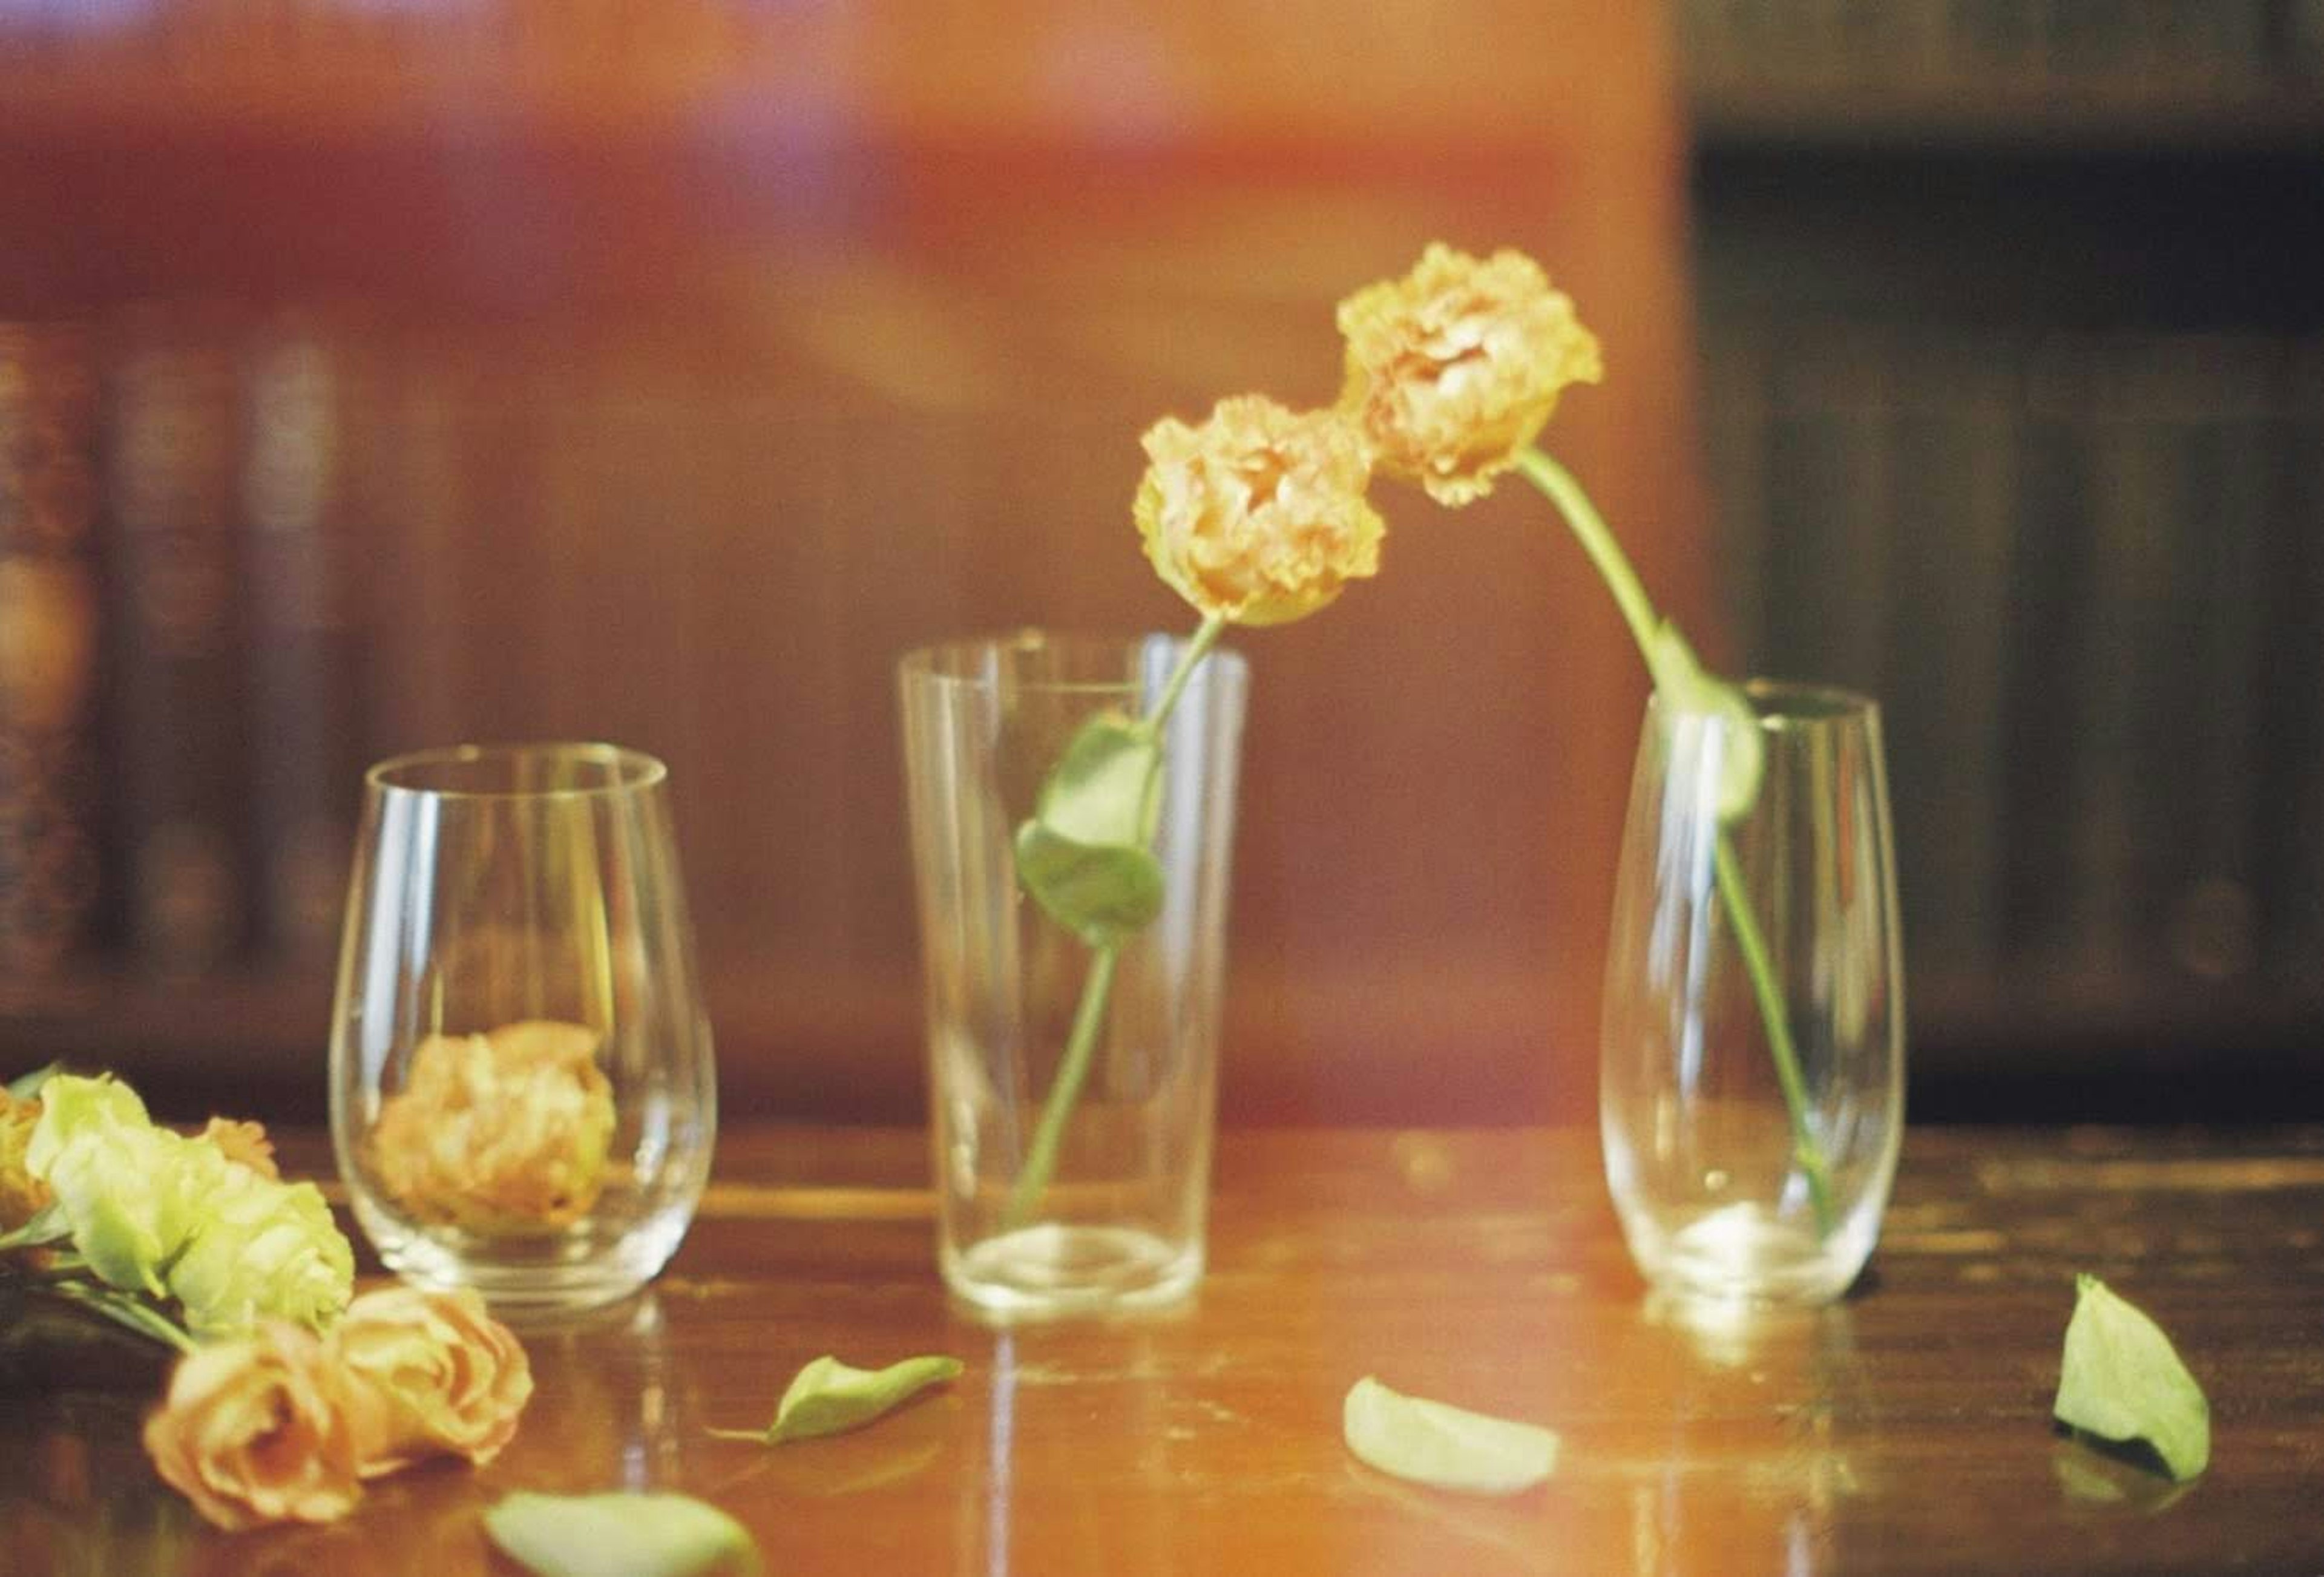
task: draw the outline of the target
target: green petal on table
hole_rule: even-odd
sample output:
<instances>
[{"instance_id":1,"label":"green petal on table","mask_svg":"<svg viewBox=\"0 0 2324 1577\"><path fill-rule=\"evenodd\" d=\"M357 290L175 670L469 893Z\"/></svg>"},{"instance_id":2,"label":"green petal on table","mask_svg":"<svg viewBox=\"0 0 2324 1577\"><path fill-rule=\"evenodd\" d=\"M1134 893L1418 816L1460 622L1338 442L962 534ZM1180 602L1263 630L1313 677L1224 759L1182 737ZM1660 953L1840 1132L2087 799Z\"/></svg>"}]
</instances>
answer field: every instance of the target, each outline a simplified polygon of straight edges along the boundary
<instances>
[{"instance_id":1,"label":"green petal on table","mask_svg":"<svg viewBox=\"0 0 2324 1577\"><path fill-rule=\"evenodd\" d=\"M1343 1406L1343 1434L1350 1451L1368 1465L1391 1475L1439 1489L1474 1494L1503 1496L1519 1493L1545 1481L1554 1471L1560 1438L1549 1429L1473 1412L1433 1400L1402 1395L1367 1375L1349 1390Z\"/></svg>"},{"instance_id":2,"label":"green petal on table","mask_svg":"<svg viewBox=\"0 0 2324 1577\"><path fill-rule=\"evenodd\" d=\"M2144 1441L2153 1448L2172 1479L2184 1481L2204 1471L2209 1457L2209 1420L2207 1398L2163 1332L2146 1314L2115 1294L2096 1277L2077 1276L2077 1303L2066 1333L2054 1415L2065 1425L2114 1442Z\"/></svg>"},{"instance_id":3,"label":"green petal on table","mask_svg":"<svg viewBox=\"0 0 2324 1577\"><path fill-rule=\"evenodd\" d=\"M749 1575L761 1571L757 1547L748 1531L719 1508L683 1494L622 1492L567 1497L519 1491L504 1499L484 1514L485 1529L503 1552L541 1577L685 1577L721 1571Z\"/></svg>"},{"instance_id":4,"label":"green petal on table","mask_svg":"<svg viewBox=\"0 0 2324 1577\"><path fill-rule=\"evenodd\" d=\"M875 1371L852 1368L828 1354L809 1362L797 1375L780 1400L772 1424L763 1431L711 1430L720 1437L757 1439L771 1444L845 1432L870 1424L929 1387L955 1379L964 1370L960 1360L936 1354L909 1358Z\"/></svg>"}]
</instances>

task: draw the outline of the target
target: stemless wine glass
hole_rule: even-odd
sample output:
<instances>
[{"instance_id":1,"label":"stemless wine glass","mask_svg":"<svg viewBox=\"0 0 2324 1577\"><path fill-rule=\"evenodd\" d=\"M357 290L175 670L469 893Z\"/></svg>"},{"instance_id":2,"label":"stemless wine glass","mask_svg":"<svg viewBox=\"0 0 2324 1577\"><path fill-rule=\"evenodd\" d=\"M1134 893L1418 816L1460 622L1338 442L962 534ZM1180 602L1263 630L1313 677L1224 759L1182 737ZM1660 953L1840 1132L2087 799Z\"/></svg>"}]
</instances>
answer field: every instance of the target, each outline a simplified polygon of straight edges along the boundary
<instances>
[{"instance_id":1,"label":"stemless wine glass","mask_svg":"<svg viewBox=\"0 0 2324 1577\"><path fill-rule=\"evenodd\" d=\"M1904 1083L1903 981L1888 805L1877 706L1863 696L1831 688L1754 683L1743 687L1755 715L1749 723L1649 701L1638 752L1609 939L1603 1020L1600 1110L1609 1186L1635 1260L1650 1283L1678 1296L1812 1304L1836 1296L1853 1282L1876 1241L1901 1143ZM1750 743L1742 728L1756 730L1761 768L1748 807L1720 804Z\"/></svg>"},{"instance_id":2,"label":"stemless wine glass","mask_svg":"<svg viewBox=\"0 0 2324 1577\"><path fill-rule=\"evenodd\" d=\"M502 1311L578 1309L622 1298L657 1274L678 1247L706 1181L715 1129L715 1065L659 761L604 743L451 747L399 757L370 770L346 912L331 1045L331 1117L337 1159L356 1219L389 1268L422 1285L474 1286Z\"/></svg>"}]
</instances>

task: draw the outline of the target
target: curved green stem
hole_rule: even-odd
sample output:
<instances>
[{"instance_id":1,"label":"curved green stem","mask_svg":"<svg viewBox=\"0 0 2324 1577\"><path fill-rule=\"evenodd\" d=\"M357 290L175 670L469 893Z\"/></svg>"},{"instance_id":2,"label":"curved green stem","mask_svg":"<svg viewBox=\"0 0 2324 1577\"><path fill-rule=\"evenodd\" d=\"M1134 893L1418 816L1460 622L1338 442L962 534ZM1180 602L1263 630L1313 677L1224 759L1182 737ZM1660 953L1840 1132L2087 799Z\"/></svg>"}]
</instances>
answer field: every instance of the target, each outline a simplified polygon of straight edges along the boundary
<instances>
[{"instance_id":1,"label":"curved green stem","mask_svg":"<svg viewBox=\"0 0 2324 1577\"><path fill-rule=\"evenodd\" d=\"M1772 1057L1787 1109L1795 1160L1806 1182L1820 1236L1829 1234L1834 1224L1828 1163L1807 1120L1807 1095L1784 1002L1729 839L1722 828L1718 834L1715 858L1717 883L1767 1033Z\"/></svg>"},{"instance_id":2,"label":"curved green stem","mask_svg":"<svg viewBox=\"0 0 2324 1577\"><path fill-rule=\"evenodd\" d=\"M1723 826L1718 832L1715 861L1718 889L1753 988L1787 1111L1795 1162L1806 1180L1820 1236L1829 1234L1834 1225L1828 1163L1808 1120L1806 1091L1782 996L1730 844ZM1610 592L1651 673L1653 669L1655 636L1661 623L1637 575L1585 492L1565 468L1538 450L1528 447L1518 456L1518 469L1556 507Z\"/></svg>"},{"instance_id":3,"label":"curved green stem","mask_svg":"<svg viewBox=\"0 0 2324 1577\"><path fill-rule=\"evenodd\" d=\"M1118 944L1095 950L1056 1074L1002 1216L1002 1230L1013 1230L1024 1224L1048 1186L1064 1131L1085 1080L1099 1030L1103 1022L1118 957ZM1222 615L1208 615L1185 646L1152 711L1142 721L1158 739L1194 670L1222 634L1227 622ZM1141 823L1150 839L1154 793L1159 780L1159 752L1147 786Z\"/></svg>"},{"instance_id":4,"label":"curved green stem","mask_svg":"<svg viewBox=\"0 0 2324 1577\"><path fill-rule=\"evenodd\" d=\"M35 1290L82 1307L138 1334L183 1352L195 1351L197 1345L191 1337L173 1321L130 1294L72 1280L55 1280L39 1286Z\"/></svg>"},{"instance_id":5,"label":"curved green stem","mask_svg":"<svg viewBox=\"0 0 2324 1577\"><path fill-rule=\"evenodd\" d=\"M1159 735L1196 668L1223 633L1227 622L1223 614L1208 614L1185 646L1152 712L1144 720L1148 729Z\"/></svg>"},{"instance_id":6,"label":"curved green stem","mask_svg":"<svg viewBox=\"0 0 2324 1577\"><path fill-rule=\"evenodd\" d=\"M1118 945L1099 948L1093 956L1067 1043L1024 1162L1014 1185L1002 1220L1003 1229L1011 1230L1022 1225L1047 1190L1054 1169L1057 1149L1086 1076L1099 1029L1103 1021L1119 953Z\"/></svg>"}]
</instances>

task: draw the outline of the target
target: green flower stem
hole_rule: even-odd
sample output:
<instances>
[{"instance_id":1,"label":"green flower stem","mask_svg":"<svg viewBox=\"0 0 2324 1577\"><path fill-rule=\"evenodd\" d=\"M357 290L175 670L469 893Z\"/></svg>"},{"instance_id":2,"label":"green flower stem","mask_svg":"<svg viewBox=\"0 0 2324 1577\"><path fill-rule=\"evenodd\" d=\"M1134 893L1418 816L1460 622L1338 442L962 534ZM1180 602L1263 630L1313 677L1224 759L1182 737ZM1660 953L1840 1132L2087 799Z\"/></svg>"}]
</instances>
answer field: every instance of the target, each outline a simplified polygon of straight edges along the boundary
<instances>
[{"instance_id":1,"label":"green flower stem","mask_svg":"<svg viewBox=\"0 0 2324 1577\"><path fill-rule=\"evenodd\" d=\"M1047 1188L1065 1127L1076 1105L1106 1010L1119 954L1119 944L1094 949L1065 1052L1001 1219L1004 1231L1022 1227ZM1222 615L1208 615L1185 647L1152 712L1143 721L1147 729L1158 739L1194 670L1222 634L1226 622ZM1147 814L1140 817L1149 837L1160 760L1157 755L1157 773L1147 785Z\"/></svg>"},{"instance_id":2,"label":"green flower stem","mask_svg":"<svg viewBox=\"0 0 2324 1577\"><path fill-rule=\"evenodd\" d=\"M178 1324L134 1296L78 1280L56 1280L40 1284L33 1289L84 1308L143 1336L183 1352L196 1351L196 1342Z\"/></svg>"},{"instance_id":3,"label":"green flower stem","mask_svg":"<svg viewBox=\"0 0 2324 1577\"><path fill-rule=\"evenodd\" d=\"M1227 621L1223 615L1208 614L1189 641L1154 708L1145 720L1149 730L1158 735L1180 698L1196 667L1213 647L1224 631Z\"/></svg>"},{"instance_id":4,"label":"green flower stem","mask_svg":"<svg viewBox=\"0 0 2324 1577\"><path fill-rule=\"evenodd\" d=\"M1722 825L1717 833L1715 864L1718 888L1750 979L1785 1102L1796 1162L1807 1182L1820 1235L1829 1235L1834 1225L1828 1163L1807 1120L1807 1096L1783 999L1727 833ZM1540 450L1528 447L1518 455L1518 468L1558 509L1611 594L1651 673L1655 633L1661 624L1639 578L1593 503L1569 472Z\"/></svg>"},{"instance_id":5,"label":"green flower stem","mask_svg":"<svg viewBox=\"0 0 2324 1577\"><path fill-rule=\"evenodd\" d=\"M1718 835L1715 859L1717 882L1764 1021L1767 1027L1775 1066L1786 1103L1795 1159L1807 1184L1820 1236L1829 1236L1834 1223L1828 1163L1807 1121L1807 1095L1790 1035L1787 1016L1730 842L1722 828Z\"/></svg>"}]
</instances>

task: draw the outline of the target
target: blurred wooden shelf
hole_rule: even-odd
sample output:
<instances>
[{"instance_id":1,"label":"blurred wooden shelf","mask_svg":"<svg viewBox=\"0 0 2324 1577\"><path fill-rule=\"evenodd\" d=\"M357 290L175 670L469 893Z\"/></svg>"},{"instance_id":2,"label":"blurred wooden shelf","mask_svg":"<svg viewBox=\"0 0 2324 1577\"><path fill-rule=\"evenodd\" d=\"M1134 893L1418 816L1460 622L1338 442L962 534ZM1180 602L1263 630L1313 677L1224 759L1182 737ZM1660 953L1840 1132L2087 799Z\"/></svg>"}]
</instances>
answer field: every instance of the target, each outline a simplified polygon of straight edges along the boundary
<instances>
[{"instance_id":1,"label":"blurred wooden shelf","mask_svg":"<svg viewBox=\"0 0 2324 1577\"><path fill-rule=\"evenodd\" d=\"M1991 971L1923 971L1907 982L1916 1117L1939 1120L2295 1120L2324 1118L2324 982L2271 982L2250 978L2211 982L2178 971L2046 971L2023 964Z\"/></svg>"},{"instance_id":2,"label":"blurred wooden shelf","mask_svg":"<svg viewBox=\"0 0 2324 1577\"><path fill-rule=\"evenodd\" d=\"M1771 78L1760 74L1700 73L1690 84L1688 101L1697 146L1860 147L1899 152L1916 148L2052 152L2091 152L2318 155L2324 151L2324 84L2311 81L2154 80L2135 77L2063 79L2049 76L1895 77L1836 72Z\"/></svg>"}]
</instances>

